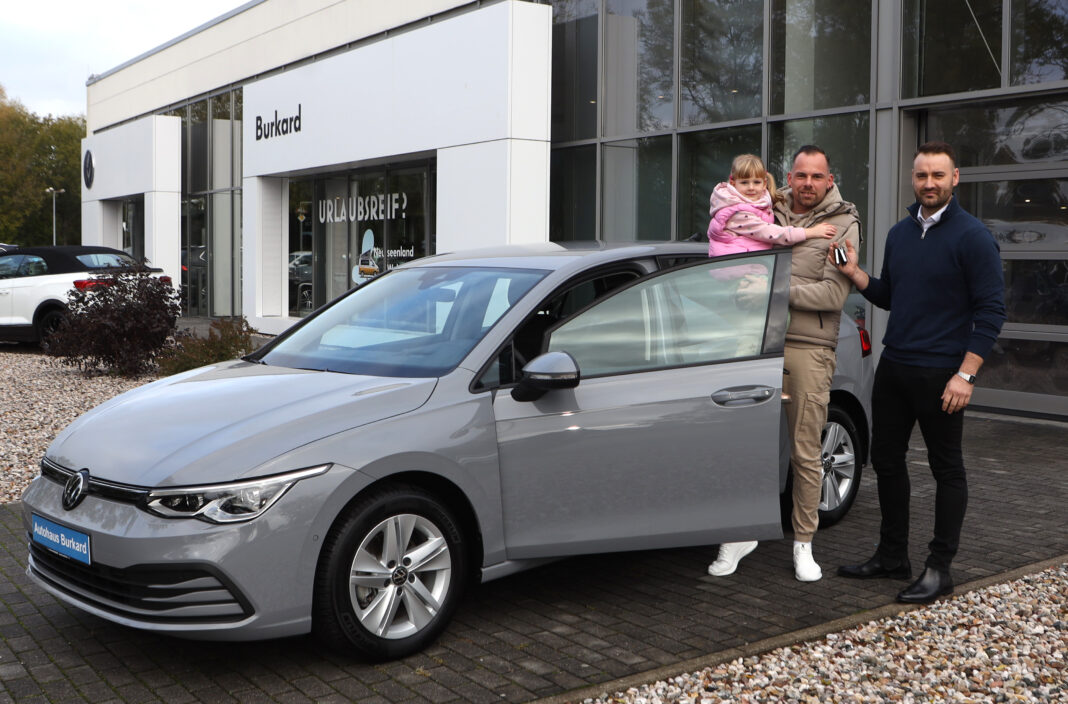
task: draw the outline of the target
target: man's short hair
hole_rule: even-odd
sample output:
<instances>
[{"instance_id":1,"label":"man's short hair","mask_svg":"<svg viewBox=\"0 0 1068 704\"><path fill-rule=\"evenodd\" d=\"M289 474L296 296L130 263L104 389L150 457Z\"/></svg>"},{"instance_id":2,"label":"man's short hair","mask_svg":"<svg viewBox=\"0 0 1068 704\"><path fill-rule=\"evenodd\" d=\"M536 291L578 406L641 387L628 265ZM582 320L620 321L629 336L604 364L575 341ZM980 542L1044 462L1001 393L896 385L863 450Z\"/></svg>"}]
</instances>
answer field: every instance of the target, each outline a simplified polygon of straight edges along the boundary
<instances>
[{"instance_id":1,"label":"man's short hair","mask_svg":"<svg viewBox=\"0 0 1068 704\"><path fill-rule=\"evenodd\" d=\"M914 155L914 159L921 154L946 154L950 159L954 168L956 168L956 157L955 152L952 146L946 142L942 141L928 141L919 146Z\"/></svg>"},{"instance_id":2,"label":"man's short hair","mask_svg":"<svg viewBox=\"0 0 1068 704\"><path fill-rule=\"evenodd\" d=\"M804 154L811 156L816 155L822 155L827 162L828 170L830 170L830 160L825 151L820 146L809 144L807 144L800 147L794 154L791 161L791 165L794 163L799 155Z\"/></svg>"}]
</instances>

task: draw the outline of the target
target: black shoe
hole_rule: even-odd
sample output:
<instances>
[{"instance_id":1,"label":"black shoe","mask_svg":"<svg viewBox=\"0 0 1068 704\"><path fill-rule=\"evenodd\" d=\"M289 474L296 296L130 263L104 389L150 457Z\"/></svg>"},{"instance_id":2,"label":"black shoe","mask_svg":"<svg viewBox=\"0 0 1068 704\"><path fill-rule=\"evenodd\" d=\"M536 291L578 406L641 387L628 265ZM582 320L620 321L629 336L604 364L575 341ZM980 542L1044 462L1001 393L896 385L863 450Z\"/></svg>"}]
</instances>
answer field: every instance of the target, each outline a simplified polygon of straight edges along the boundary
<instances>
[{"instance_id":1,"label":"black shoe","mask_svg":"<svg viewBox=\"0 0 1068 704\"><path fill-rule=\"evenodd\" d=\"M911 566L907 559L897 563L890 564L878 553L866 562L858 565L849 565L839 566L837 574L843 577L859 579L883 578L900 579L909 579L912 575Z\"/></svg>"},{"instance_id":2,"label":"black shoe","mask_svg":"<svg viewBox=\"0 0 1068 704\"><path fill-rule=\"evenodd\" d=\"M940 596L952 593L954 586L948 570L943 571L928 566L919 579L898 594L896 601L904 603L928 604L933 602Z\"/></svg>"}]
</instances>

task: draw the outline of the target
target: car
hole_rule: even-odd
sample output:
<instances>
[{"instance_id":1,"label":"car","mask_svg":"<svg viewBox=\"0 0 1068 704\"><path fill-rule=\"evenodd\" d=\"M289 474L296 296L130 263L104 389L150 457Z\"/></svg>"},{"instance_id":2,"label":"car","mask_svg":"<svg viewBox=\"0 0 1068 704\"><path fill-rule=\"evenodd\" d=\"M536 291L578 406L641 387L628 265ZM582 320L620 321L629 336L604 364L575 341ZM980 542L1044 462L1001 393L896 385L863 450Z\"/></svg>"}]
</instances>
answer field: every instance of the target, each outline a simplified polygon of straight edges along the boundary
<instances>
[{"instance_id":1,"label":"car","mask_svg":"<svg viewBox=\"0 0 1068 704\"><path fill-rule=\"evenodd\" d=\"M63 245L51 246L11 247L0 251L0 341L38 342L47 338L66 314L68 294L73 288L86 286L93 277L130 270L138 266L137 261L124 251L101 246ZM158 275L161 269L150 269Z\"/></svg>"},{"instance_id":2,"label":"car","mask_svg":"<svg viewBox=\"0 0 1068 704\"><path fill-rule=\"evenodd\" d=\"M788 483L788 450L781 398L790 262L789 248L709 260L705 245L665 243L543 243L438 255L404 264L337 298L249 356L164 378L117 397L78 418L52 441L22 502L31 578L62 601L119 624L185 637L234 640L270 638L310 632L370 659L391 659L419 651L440 635L470 580L489 581L566 556L782 537L779 497ZM871 359L862 355L857 328L845 323L826 443L830 510L849 510L866 456Z\"/></svg>"}]
</instances>

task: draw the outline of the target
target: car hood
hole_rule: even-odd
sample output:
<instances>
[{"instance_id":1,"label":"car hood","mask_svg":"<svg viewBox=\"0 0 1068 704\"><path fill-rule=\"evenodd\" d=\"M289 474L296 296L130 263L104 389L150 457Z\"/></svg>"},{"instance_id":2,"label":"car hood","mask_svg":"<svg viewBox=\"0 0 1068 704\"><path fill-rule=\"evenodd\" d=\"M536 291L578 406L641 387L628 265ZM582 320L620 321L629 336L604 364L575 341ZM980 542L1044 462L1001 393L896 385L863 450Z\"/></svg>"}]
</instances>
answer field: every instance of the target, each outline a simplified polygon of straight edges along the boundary
<instances>
[{"instance_id":1,"label":"car hood","mask_svg":"<svg viewBox=\"0 0 1068 704\"><path fill-rule=\"evenodd\" d=\"M127 392L82 415L56 437L47 452L47 458L71 469L87 468L94 478L146 487L179 486L224 482L258 475L257 468L275 457L324 437L413 410L426 402L435 386L437 379L401 379L292 369L235 361L179 374Z\"/></svg>"}]
</instances>

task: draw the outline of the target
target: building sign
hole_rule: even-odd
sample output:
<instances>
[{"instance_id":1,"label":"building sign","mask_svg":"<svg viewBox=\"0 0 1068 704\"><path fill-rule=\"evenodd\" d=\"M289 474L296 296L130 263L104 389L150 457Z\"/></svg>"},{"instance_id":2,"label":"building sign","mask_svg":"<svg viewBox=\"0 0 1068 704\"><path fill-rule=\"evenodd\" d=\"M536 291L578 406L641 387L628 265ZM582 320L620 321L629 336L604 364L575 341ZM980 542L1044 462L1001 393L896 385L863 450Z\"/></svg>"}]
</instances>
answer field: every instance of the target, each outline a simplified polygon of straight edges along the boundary
<instances>
[{"instance_id":1,"label":"building sign","mask_svg":"<svg viewBox=\"0 0 1068 704\"><path fill-rule=\"evenodd\" d=\"M361 222L391 220L397 218L405 219L408 200L407 192L395 192L393 193L343 198L339 197L318 201L319 223Z\"/></svg>"},{"instance_id":2,"label":"building sign","mask_svg":"<svg viewBox=\"0 0 1068 704\"><path fill-rule=\"evenodd\" d=\"M295 116L280 117L277 110L274 111L273 120L269 115L266 120L258 114L255 120L255 141L301 132L302 107L299 103Z\"/></svg>"}]
</instances>

